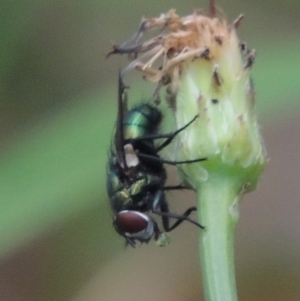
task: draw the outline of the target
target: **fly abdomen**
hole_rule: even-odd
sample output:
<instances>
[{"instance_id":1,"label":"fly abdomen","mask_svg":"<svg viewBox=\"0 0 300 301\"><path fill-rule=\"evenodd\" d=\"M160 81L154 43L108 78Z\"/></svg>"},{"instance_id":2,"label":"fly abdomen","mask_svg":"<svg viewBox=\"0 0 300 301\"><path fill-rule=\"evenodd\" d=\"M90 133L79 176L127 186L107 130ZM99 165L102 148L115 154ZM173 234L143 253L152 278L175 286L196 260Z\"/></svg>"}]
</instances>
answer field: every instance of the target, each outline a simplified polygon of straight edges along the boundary
<instances>
[{"instance_id":1,"label":"fly abdomen","mask_svg":"<svg viewBox=\"0 0 300 301\"><path fill-rule=\"evenodd\" d=\"M132 139L152 134L155 134L162 119L162 115L160 111L154 107L148 104L141 104L128 111L124 117L123 123L124 131L124 139Z\"/></svg>"}]
</instances>

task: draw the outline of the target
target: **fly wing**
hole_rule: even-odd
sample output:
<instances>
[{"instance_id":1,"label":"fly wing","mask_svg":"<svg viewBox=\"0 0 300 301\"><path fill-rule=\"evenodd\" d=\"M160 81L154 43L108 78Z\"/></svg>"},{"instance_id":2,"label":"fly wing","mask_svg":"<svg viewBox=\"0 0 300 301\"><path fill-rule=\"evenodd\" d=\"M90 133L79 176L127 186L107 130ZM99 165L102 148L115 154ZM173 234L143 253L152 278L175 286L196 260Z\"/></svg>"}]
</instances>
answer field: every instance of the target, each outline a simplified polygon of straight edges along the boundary
<instances>
[{"instance_id":1,"label":"fly wing","mask_svg":"<svg viewBox=\"0 0 300 301\"><path fill-rule=\"evenodd\" d=\"M122 167L127 170L127 165L125 157L124 146L124 128L123 124L124 114L126 114L127 110L127 100L125 91L125 87L122 80L121 74L119 71L118 88L118 111L115 136L114 138L115 140L115 145L117 158L120 165Z\"/></svg>"}]
</instances>

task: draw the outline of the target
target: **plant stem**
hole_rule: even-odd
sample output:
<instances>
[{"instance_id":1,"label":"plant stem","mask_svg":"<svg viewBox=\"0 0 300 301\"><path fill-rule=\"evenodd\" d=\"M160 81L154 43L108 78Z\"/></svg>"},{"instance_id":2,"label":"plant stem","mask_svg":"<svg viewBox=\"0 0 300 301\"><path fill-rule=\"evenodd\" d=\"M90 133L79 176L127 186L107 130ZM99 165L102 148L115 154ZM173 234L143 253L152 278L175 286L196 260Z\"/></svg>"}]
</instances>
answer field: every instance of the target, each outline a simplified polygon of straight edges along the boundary
<instances>
[{"instance_id":1,"label":"plant stem","mask_svg":"<svg viewBox=\"0 0 300 301\"><path fill-rule=\"evenodd\" d=\"M238 301L237 297L234 264L234 230L239 216L238 211L239 200L241 195L239 191L241 187L239 180L215 175L210 177L206 182L202 182L200 188L197 193L198 205L198 214L200 222L207 228L203 231L200 231L200 257L202 268L205 296L205 301Z\"/></svg>"}]
</instances>

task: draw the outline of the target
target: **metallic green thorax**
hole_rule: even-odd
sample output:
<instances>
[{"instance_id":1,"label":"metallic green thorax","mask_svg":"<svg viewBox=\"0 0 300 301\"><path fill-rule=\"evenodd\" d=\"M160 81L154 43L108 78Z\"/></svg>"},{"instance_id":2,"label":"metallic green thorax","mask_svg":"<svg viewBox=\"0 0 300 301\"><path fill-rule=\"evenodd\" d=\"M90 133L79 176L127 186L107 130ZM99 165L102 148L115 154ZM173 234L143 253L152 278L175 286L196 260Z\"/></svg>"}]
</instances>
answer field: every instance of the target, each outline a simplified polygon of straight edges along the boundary
<instances>
[{"instance_id":1,"label":"metallic green thorax","mask_svg":"<svg viewBox=\"0 0 300 301\"><path fill-rule=\"evenodd\" d=\"M147 104L142 104L128 111L124 118L123 124L124 128L124 139L131 139L146 136L155 133L159 124L160 124L162 117L161 113L155 108Z\"/></svg>"}]
</instances>

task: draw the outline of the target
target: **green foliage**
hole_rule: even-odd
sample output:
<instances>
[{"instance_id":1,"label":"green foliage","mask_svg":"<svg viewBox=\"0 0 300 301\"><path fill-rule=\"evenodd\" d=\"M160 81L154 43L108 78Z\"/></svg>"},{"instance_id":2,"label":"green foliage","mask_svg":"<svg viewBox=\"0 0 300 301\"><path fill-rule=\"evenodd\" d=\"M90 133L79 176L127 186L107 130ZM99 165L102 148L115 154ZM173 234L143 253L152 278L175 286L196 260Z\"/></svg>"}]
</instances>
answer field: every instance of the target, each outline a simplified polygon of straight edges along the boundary
<instances>
[{"instance_id":1,"label":"green foliage","mask_svg":"<svg viewBox=\"0 0 300 301\"><path fill-rule=\"evenodd\" d=\"M25 133L16 135L7 152L2 155L0 181L1 185L0 242L0 247L2 254L19 243L39 233L55 223L61 222L70 216L93 205L94 200L105 194L105 181L106 161L108 154L110 136L111 136L114 117L114 113L110 108L105 106L98 101L98 96L89 101L85 96L85 102L66 110L54 118L43 123ZM103 201L101 207L107 203Z\"/></svg>"}]
</instances>

